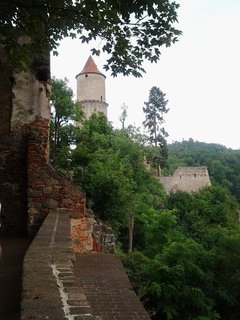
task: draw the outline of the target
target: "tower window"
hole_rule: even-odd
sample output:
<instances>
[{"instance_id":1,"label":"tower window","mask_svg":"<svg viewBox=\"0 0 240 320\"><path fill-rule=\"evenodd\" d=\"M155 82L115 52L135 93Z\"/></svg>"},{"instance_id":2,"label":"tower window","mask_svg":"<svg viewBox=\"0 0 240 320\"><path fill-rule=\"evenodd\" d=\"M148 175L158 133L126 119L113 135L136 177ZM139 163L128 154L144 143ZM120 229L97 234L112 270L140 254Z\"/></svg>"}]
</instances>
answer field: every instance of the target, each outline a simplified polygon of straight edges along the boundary
<instances>
[{"instance_id":1,"label":"tower window","mask_svg":"<svg viewBox=\"0 0 240 320\"><path fill-rule=\"evenodd\" d=\"M102 95L101 97L101 102L102 100Z\"/></svg>"},{"instance_id":2,"label":"tower window","mask_svg":"<svg viewBox=\"0 0 240 320\"><path fill-rule=\"evenodd\" d=\"M86 73L85 75L86 79L88 76Z\"/></svg>"}]
</instances>

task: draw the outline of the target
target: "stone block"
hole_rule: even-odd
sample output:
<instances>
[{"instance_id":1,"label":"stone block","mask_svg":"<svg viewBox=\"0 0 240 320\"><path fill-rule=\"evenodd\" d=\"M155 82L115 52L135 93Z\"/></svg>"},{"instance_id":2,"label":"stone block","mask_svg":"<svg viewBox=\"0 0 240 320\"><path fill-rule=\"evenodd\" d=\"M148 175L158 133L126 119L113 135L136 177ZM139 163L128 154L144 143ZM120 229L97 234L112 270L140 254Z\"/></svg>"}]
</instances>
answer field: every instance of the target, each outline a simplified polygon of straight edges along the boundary
<instances>
[{"instance_id":1,"label":"stone block","mask_svg":"<svg viewBox=\"0 0 240 320\"><path fill-rule=\"evenodd\" d=\"M44 202L43 207L51 209L54 209L58 207L58 201L54 199L48 199Z\"/></svg>"}]
</instances>

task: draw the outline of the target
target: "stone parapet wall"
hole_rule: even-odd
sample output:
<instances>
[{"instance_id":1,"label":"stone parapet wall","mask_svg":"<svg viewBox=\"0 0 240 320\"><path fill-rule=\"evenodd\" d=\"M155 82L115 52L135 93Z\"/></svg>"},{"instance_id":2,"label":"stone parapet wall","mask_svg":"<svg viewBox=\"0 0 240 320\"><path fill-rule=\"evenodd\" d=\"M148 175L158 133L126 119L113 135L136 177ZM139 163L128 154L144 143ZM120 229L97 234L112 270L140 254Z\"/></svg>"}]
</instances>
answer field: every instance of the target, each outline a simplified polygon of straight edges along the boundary
<instances>
[{"instance_id":1,"label":"stone parapet wall","mask_svg":"<svg viewBox=\"0 0 240 320\"><path fill-rule=\"evenodd\" d=\"M21 315L20 320L41 320L45 319L52 320L95 320L114 319L125 320L150 319L132 288L119 258L113 254L84 252L86 254L80 254L74 251L74 243L71 236L72 232L71 211L63 210L50 210L40 229L28 249L24 259L22 285Z\"/></svg>"}]
</instances>

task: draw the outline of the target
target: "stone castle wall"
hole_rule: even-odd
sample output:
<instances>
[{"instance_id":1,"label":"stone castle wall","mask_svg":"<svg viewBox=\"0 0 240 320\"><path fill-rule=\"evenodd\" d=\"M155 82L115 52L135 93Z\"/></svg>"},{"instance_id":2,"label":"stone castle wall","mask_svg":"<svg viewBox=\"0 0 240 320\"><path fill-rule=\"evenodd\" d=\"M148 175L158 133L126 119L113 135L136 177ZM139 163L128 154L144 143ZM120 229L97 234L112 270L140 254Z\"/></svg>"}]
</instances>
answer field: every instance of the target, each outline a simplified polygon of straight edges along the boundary
<instances>
[{"instance_id":1,"label":"stone castle wall","mask_svg":"<svg viewBox=\"0 0 240 320\"><path fill-rule=\"evenodd\" d=\"M86 118L88 119L93 113L98 113L102 112L103 113L107 116L107 110L108 104L105 102L98 101L94 100L83 100L85 101L81 101L81 105L83 106L83 110Z\"/></svg>"},{"instance_id":2,"label":"stone castle wall","mask_svg":"<svg viewBox=\"0 0 240 320\"><path fill-rule=\"evenodd\" d=\"M211 184L211 183L208 172L207 167L203 166L199 167L178 167L174 173L170 176L160 176L159 179L160 182L163 186L167 193L178 190L186 192L198 191L204 187L212 185Z\"/></svg>"}]
</instances>

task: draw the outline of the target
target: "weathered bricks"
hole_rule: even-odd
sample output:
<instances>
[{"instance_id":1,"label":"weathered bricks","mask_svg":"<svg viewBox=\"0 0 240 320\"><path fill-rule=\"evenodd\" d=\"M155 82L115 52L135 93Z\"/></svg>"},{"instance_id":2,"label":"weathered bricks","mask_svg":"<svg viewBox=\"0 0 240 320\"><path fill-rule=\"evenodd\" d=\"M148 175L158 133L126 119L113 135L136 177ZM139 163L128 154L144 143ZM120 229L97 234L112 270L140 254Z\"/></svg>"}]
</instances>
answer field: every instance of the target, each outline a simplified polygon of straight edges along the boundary
<instances>
[{"instance_id":1,"label":"weathered bricks","mask_svg":"<svg viewBox=\"0 0 240 320\"><path fill-rule=\"evenodd\" d=\"M28 250L24 258L23 275L23 287L21 309L21 320L40 320L44 319L57 320L67 320L78 319L75 317L90 319L95 319L91 312L91 308L84 294L75 282L75 277L73 271L73 264L75 260L75 254L72 247L69 213L52 210L46 218L39 231Z\"/></svg>"},{"instance_id":2,"label":"weathered bricks","mask_svg":"<svg viewBox=\"0 0 240 320\"><path fill-rule=\"evenodd\" d=\"M108 320L127 320L150 319L149 315L145 311L138 298L132 289L124 269L118 257L112 254L96 253L91 254L76 254L76 262L74 265L74 272L77 282L82 289L90 304L95 315L98 315L101 319Z\"/></svg>"},{"instance_id":3,"label":"weathered bricks","mask_svg":"<svg viewBox=\"0 0 240 320\"><path fill-rule=\"evenodd\" d=\"M112 254L97 253L79 254L76 255L73 249L71 234L71 225L69 215L67 211L63 211L51 210L33 241L27 252L24 260L23 273L23 283L21 320L41 320L45 319L52 320L126 320L150 319L137 297L133 291L124 269L118 257Z\"/></svg>"},{"instance_id":4,"label":"weathered bricks","mask_svg":"<svg viewBox=\"0 0 240 320\"><path fill-rule=\"evenodd\" d=\"M28 202L29 224L29 232L34 234L41 224L51 209L67 209L68 211L72 211L80 217L85 215L85 205L86 201L85 194L78 187L74 185L64 176L59 173L49 164L48 157L48 142L49 120L37 117L29 125L30 134L28 140L28 162L27 166L28 184Z\"/></svg>"}]
</instances>

